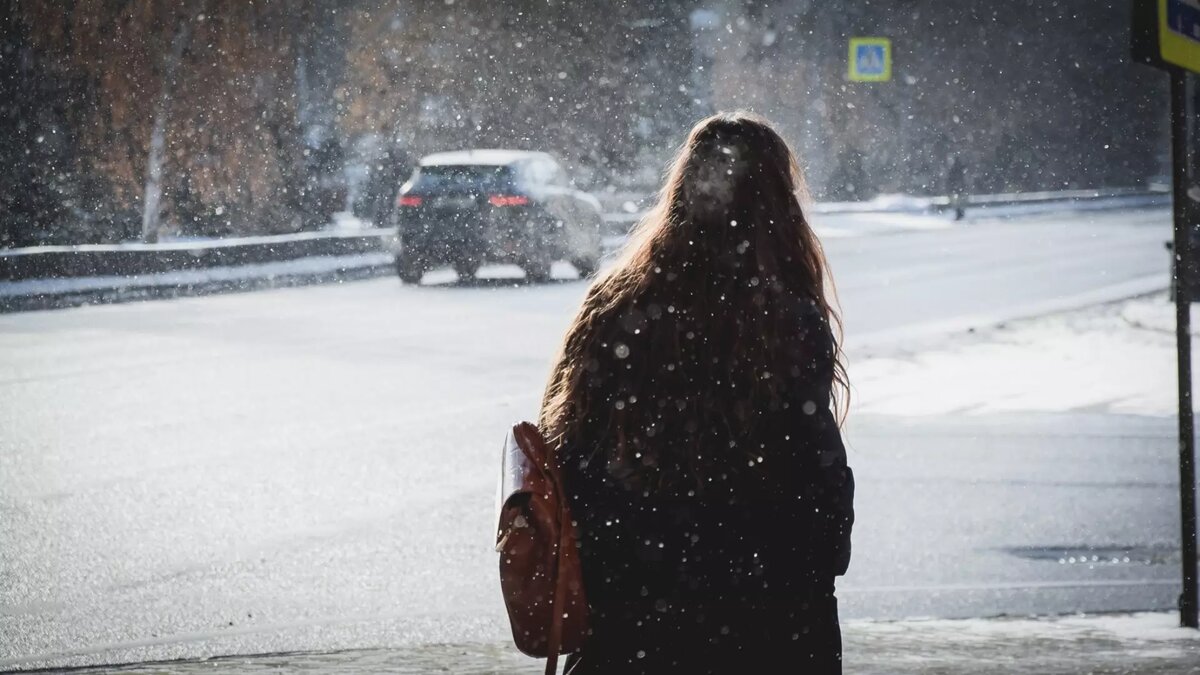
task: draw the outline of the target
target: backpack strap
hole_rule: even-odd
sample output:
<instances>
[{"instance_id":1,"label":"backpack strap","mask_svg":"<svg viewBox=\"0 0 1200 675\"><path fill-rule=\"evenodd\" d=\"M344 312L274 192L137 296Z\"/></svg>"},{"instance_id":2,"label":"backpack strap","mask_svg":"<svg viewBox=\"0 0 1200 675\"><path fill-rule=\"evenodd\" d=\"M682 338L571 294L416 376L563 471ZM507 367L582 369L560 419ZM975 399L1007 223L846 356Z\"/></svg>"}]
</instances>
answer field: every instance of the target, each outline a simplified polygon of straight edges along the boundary
<instances>
[{"instance_id":1,"label":"backpack strap","mask_svg":"<svg viewBox=\"0 0 1200 675\"><path fill-rule=\"evenodd\" d=\"M569 538L569 532L566 521L569 515L565 494L560 490L560 509L559 513L560 533L555 554L555 570L553 608L548 643L548 657L546 666L545 675L554 675L557 667L557 661L561 645L564 618L563 613L567 590L564 585L562 570L564 562L564 551L566 546L570 544Z\"/></svg>"}]
</instances>

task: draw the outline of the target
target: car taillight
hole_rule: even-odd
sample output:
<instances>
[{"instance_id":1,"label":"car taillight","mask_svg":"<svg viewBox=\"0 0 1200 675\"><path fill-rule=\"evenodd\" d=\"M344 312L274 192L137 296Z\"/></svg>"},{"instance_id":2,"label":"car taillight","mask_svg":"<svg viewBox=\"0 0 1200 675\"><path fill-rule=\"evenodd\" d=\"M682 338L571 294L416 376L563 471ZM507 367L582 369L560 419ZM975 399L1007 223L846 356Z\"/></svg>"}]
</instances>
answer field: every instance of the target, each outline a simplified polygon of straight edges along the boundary
<instances>
[{"instance_id":1,"label":"car taillight","mask_svg":"<svg viewBox=\"0 0 1200 675\"><path fill-rule=\"evenodd\" d=\"M493 195L489 197L489 203L493 206L501 207L514 206L521 206L528 205L529 201L528 197L519 195Z\"/></svg>"},{"instance_id":2,"label":"car taillight","mask_svg":"<svg viewBox=\"0 0 1200 675\"><path fill-rule=\"evenodd\" d=\"M397 205L403 207L414 207L422 205L422 199L420 196L402 195L397 198Z\"/></svg>"}]
</instances>

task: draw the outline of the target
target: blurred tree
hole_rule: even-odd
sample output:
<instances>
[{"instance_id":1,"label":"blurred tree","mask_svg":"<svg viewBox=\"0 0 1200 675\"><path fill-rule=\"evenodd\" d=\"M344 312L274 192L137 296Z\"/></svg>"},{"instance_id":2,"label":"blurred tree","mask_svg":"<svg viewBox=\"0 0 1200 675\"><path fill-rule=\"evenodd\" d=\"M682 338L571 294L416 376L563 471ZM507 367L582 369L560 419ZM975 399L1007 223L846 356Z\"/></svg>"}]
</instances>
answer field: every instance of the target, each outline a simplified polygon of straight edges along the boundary
<instances>
[{"instance_id":1,"label":"blurred tree","mask_svg":"<svg viewBox=\"0 0 1200 675\"><path fill-rule=\"evenodd\" d=\"M10 42L27 35L26 61L42 65L41 71L24 79L7 78L6 85L48 88L43 82L78 82L68 99L86 109L71 120L67 133L78 138L73 150L82 158L76 185L103 192L91 202L128 220L134 208L141 212L142 237L152 240L164 229L183 234L216 235L253 232L284 232L324 225L341 202L323 199L316 207L305 201L309 180L305 141L297 103L298 45L304 41L304 31L297 31L297 6L276 2L247 3L236 0L191 0L183 4L166 0L77 0L71 3L17 3L19 11L9 15L15 29ZM20 112L21 119L38 119L33 113Z\"/></svg>"},{"instance_id":2,"label":"blurred tree","mask_svg":"<svg viewBox=\"0 0 1200 675\"><path fill-rule=\"evenodd\" d=\"M57 187L56 173L72 167L77 158L58 143L46 143L47 135L53 139L57 131L65 127L63 106L69 99L70 86L61 79L48 76L57 69L51 59L36 52L29 30L23 21L20 3L16 0L4 0L0 5L0 84L0 160L6 168L0 175L0 246L33 245L52 238L67 209Z\"/></svg>"},{"instance_id":3,"label":"blurred tree","mask_svg":"<svg viewBox=\"0 0 1200 675\"><path fill-rule=\"evenodd\" d=\"M168 134L169 164L177 188L187 185L187 192L174 195L172 214L181 233L211 235L290 232L319 225L304 218L305 152L295 93L295 43L292 39L292 7L279 3L247 3L234 0L210 0L209 13L195 28L194 46L185 59L186 76L176 95L176 122Z\"/></svg>"},{"instance_id":4,"label":"blurred tree","mask_svg":"<svg viewBox=\"0 0 1200 675\"><path fill-rule=\"evenodd\" d=\"M142 240L146 242L154 242L158 239L160 224L160 210L163 166L165 162L165 137L176 86L179 66L185 49L191 38L193 21L203 20L203 0L196 0L190 3L184 3L169 23L174 25L169 44L163 50L159 69L160 90L154 109L146 171L145 188L143 197Z\"/></svg>"},{"instance_id":5,"label":"blurred tree","mask_svg":"<svg viewBox=\"0 0 1200 675\"><path fill-rule=\"evenodd\" d=\"M352 17L342 125L350 139L365 135L384 136L388 127L396 129L388 140L416 157L437 150L492 146L547 150L563 158L572 174L591 184L626 177L647 166L654 181L671 146L679 140L693 114L686 86L691 80L692 48L687 19L694 2L664 0L642 3L586 3L538 0L471 1L433 4L410 0L374 0L362 3Z\"/></svg>"},{"instance_id":6,"label":"blurred tree","mask_svg":"<svg viewBox=\"0 0 1200 675\"><path fill-rule=\"evenodd\" d=\"M96 82L75 66L70 50L78 37L68 14L55 4L0 0L0 160L6 168L0 175L0 247L63 243L82 243L124 239L136 234L132 211L110 198L115 188L104 157L87 146L86 140L94 122L97 103Z\"/></svg>"}]
</instances>

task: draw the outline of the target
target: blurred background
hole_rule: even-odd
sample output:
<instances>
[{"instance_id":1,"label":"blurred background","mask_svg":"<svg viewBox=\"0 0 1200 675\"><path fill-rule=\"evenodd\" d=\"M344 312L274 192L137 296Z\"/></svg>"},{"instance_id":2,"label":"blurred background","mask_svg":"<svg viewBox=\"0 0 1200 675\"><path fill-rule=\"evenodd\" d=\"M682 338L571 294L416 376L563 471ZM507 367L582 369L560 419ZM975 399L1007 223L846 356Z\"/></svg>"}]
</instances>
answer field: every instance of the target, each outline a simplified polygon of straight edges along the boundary
<instances>
[{"instance_id":1,"label":"blurred background","mask_svg":"<svg viewBox=\"0 0 1200 675\"><path fill-rule=\"evenodd\" d=\"M948 179L974 194L1090 188L1146 188L1167 181L1166 84L1128 59L1130 11L1124 2L973 2L930 0L843 3L670 0L607 3L554 0L299 0L295 2L223 0L79 0L71 2L3 1L0 53L7 71L0 86L0 209L0 246L121 242L141 238L265 234L320 229L339 211L384 225L399 185L424 153L472 147L507 147L548 151L558 156L580 187L617 203L655 189L666 159L692 121L717 109L746 108L768 115L798 147L815 198L853 202L883 194L946 195ZM887 85L847 81L847 38L875 33L893 36L893 76Z\"/></svg>"}]
</instances>

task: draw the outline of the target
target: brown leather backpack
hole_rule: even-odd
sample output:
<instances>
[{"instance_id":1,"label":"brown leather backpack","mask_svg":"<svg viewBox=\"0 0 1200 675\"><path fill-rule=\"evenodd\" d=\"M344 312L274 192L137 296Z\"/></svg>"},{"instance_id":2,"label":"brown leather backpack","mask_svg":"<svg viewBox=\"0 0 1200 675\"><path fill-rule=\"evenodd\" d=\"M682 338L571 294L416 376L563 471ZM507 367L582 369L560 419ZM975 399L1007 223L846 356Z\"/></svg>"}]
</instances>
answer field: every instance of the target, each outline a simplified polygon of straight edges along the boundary
<instances>
[{"instance_id":1,"label":"brown leather backpack","mask_svg":"<svg viewBox=\"0 0 1200 675\"><path fill-rule=\"evenodd\" d=\"M539 430L532 424L524 422L514 426L506 438L502 458L496 550L500 553L499 566L501 586L515 643L520 651L533 657L547 657L546 674L555 672L558 655L573 652L582 645L587 633L587 610L575 527L570 515L560 470Z\"/></svg>"}]
</instances>

